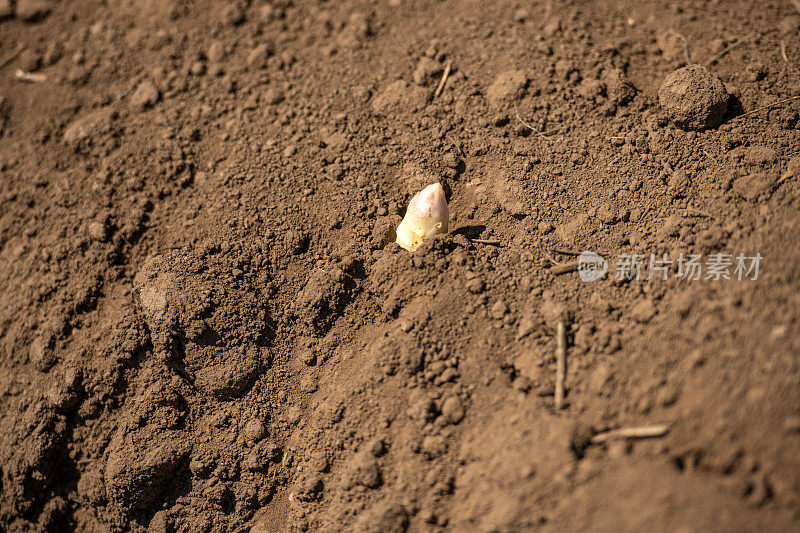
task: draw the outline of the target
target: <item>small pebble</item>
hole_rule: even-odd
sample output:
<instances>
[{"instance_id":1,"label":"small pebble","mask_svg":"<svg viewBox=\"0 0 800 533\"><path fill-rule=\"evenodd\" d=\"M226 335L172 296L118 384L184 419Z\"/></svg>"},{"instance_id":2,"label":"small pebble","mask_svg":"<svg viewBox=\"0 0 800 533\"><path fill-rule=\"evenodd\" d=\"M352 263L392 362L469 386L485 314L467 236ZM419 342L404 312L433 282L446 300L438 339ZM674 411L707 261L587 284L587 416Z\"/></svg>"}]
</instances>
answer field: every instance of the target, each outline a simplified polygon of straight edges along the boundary
<instances>
[{"instance_id":1,"label":"small pebble","mask_svg":"<svg viewBox=\"0 0 800 533\"><path fill-rule=\"evenodd\" d=\"M208 60L214 63L219 63L223 61L225 56L225 49L223 44L221 41L215 40L210 45L206 54Z\"/></svg>"},{"instance_id":2,"label":"small pebble","mask_svg":"<svg viewBox=\"0 0 800 533\"><path fill-rule=\"evenodd\" d=\"M471 293L475 294L479 294L483 292L485 288L485 283L481 279L476 277L472 279L467 282L467 288Z\"/></svg>"},{"instance_id":3,"label":"small pebble","mask_svg":"<svg viewBox=\"0 0 800 533\"><path fill-rule=\"evenodd\" d=\"M246 439L250 442L257 442L263 439L266 435L266 429L264 425L260 420L256 419L250 419L246 424L244 428L244 435Z\"/></svg>"},{"instance_id":4,"label":"small pebble","mask_svg":"<svg viewBox=\"0 0 800 533\"><path fill-rule=\"evenodd\" d=\"M87 231L90 237L95 240L100 241L105 241L107 237L107 227L103 222L99 221L94 221L89 223L87 227Z\"/></svg>"},{"instance_id":5,"label":"small pebble","mask_svg":"<svg viewBox=\"0 0 800 533\"><path fill-rule=\"evenodd\" d=\"M490 310L490 313L493 318L497 320L501 320L506 314L508 312L508 308L505 302L499 299L495 304L493 304Z\"/></svg>"},{"instance_id":6,"label":"small pebble","mask_svg":"<svg viewBox=\"0 0 800 533\"><path fill-rule=\"evenodd\" d=\"M441 412L448 422L452 424L458 424L463 419L465 412L462 401L459 397L454 395L447 398L443 403L441 408Z\"/></svg>"},{"instance_id":7,"label":"small pebble","mask_svg":"<svg viewBox=\"0 0 800 533\"><path fill-rule=\"evenodd\" d=\"M139 85L131 97L131 105L140 109L145 109L156 104L160 98L160 94L158 90L152 82L146 80L139 84Z\"/></svg>"},{"instance_id":8,"label":"small pebble","mask_svg":"<svg viewBox=\"0 0 800 533\"><path fill-rule=\"evenodd\" d=\"M517 340L521 339L531 334L536 329L536 324L531 317L524 317L520 320L516 338Z\"/></svg>"}]
</instances>

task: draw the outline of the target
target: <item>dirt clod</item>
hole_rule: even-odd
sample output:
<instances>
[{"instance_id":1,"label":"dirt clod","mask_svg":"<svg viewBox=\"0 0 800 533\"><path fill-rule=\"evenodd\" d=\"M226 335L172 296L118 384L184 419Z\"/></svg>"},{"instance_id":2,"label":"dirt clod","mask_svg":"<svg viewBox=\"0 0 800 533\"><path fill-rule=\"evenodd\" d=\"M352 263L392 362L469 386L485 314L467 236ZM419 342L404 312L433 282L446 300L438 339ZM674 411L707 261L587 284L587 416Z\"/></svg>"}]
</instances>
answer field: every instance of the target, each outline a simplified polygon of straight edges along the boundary
<instances>
[{"instance_id":1,"label":"dirt clod","mask_svg":"<svg viewBox=\"0 0 800 533\"><path fill-rule=\"evenodd\" d=\"M528 76L521 70L512 70L498 74L492 83L486 90L486 99L490 106L497 108L501 108L509 105L522 96L528 84Z\"/></svg>"},{"instance_id":2,"label":"dirt clod","mask_svg":"<svg viewBox=\"0 0 800 533\"><path fill-rule=\"evenodd\" d=\"M0 0L0 20L13 16L14 10L11 0Z\"/></svg>"},{"instance_id":3,"label":"dirt clod","mask_svg":"<svg viewBox=\"0 0 800 533\"><path fill-rule=\"evenodd\" d=\"M428 93L424 88L410 85L409 83L403 80L397 80L389 85L379 94L372 100L372 108L374 113L378 115L387 115L395 113L410 113L421 110L427 101L428 97Z\"/></svg>"},{"instance_id":4,"label":"dirt clod","mask_svg":"<svg viewBox=\"0 0 800 533\"><path fill-rule=\"evenodd\" d=\"M714 128L720 125L726 113L729 97L724 85L719 77L701 65L690 65L677 70L666 77L660 87L658 92L660 105L668 114L675 124L684 129L697 131Z\"/></svg>"},{"instance_id":5,"label":"dirt clod","mask_svg":"<svg viewBox=\"0 0 800 533\"><path fill-rule=\"evenodd\" d=\"M160 97L160 93L153 83L149 81L144 81L137 86L131 97L131 103L135 108L145 109L154 105L157 103Z\"/></svg>"},{"instance_id":6,"label":"dirt clod","mask_svg":"<svg viewBox=\"0 0 800 533\"><path fill-rule=\"evenodd\" d=\"M27 22L35 22L43 19L51 12L51 6L49 1L45 0L17 0L15 13L17 17Z\"/></svg>"}]
</instances>

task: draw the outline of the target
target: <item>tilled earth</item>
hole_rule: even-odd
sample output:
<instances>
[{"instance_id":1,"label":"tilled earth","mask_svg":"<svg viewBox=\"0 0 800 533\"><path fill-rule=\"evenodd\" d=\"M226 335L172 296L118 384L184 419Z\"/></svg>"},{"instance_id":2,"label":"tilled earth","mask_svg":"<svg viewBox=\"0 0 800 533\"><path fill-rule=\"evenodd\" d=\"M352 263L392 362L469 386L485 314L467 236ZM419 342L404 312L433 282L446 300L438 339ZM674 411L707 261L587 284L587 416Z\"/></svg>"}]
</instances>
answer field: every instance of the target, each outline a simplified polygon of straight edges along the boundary
<instances>
[{"instance_id":1,"label":"tilled earth","mask_svg":"<svg viewBox=\"0 0 800 533\"><path fill-rule=\"evenodd\" d=\"M220 2L175 0L0 0L0 529L7 531L621 531L797 531L800 525L800 100L782 101L800 94L800 4L786 0L569 1L293 0ZM440 180L450 199L450 233L427 240L412 254L394 244L394 231L413 193ZM574 267L576 250L603 255L610 269L603 279L585 283ZM565 402L555 404L558 322L567 326ZM606 431L664 424L669 431L653 439L607 439ZM700 279L681 277L689 253L702 256ZM737 269L739 256L760 258L758 274ZM640 276L621 276L633 254L643 257ZM712 79L703 89L687 71ZM655 259L671 261L649 277Z\"/></svg>"}]
</instances>

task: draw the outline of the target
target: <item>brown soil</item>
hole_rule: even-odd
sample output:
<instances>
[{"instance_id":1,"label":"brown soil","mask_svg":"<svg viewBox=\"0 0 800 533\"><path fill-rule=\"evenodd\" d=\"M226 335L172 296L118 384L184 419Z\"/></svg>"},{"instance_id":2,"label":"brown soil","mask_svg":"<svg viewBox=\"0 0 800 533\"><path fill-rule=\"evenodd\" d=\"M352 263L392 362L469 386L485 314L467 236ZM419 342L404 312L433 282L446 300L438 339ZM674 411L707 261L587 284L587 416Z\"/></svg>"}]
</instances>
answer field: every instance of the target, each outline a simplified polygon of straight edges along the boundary
<instances>
[{"instance_id":1,"label":"brown soil","mask_svg":"<svg viewBox=\"0 0 800 533\"><path fill-rule=\"evenodd\" d=\"M800 13L786 1L576 1L292 0L220 2L0 0L0 115L0 529L104 531L587 531L797 531L800 526L800 111L800 100L745 114L800 93ZM616 256L682 253L763 255L758 280L616 280ZM449 193L451 233L426 240L413 254L397 247L392 234L414 192L439 179ZM730 98L722 124L713 128L720 92L693 94L696 81L682 78L669 91L691 132L658 103L664 78L685 64L683 35L690 60L721 79ZM563 250L593 250L612 261L609 277L585 284L574 270L555 275L550 266L575 260ZM565 406L554 408L557 322L566 322L568 338ZM668 434L650 439L591 441L598 431L668 423ZM452 65L440 95L433 96L447 66Z\"/></svg>"}]
</instances>

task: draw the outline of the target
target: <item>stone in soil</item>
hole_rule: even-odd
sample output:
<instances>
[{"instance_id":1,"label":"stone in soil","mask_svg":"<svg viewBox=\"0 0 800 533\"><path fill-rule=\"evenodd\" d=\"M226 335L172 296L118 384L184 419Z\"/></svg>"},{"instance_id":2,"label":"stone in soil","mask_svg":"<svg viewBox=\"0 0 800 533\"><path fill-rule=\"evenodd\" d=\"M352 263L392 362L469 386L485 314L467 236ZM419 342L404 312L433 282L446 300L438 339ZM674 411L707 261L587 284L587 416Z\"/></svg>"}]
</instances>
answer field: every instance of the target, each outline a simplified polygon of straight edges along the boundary
<instances>
[{"instance_id":1,"label":"stone in soil","mask_svg":"<svg viewBox=\"0 0 800 533\"><path fill-rule=\"evenodd\" d=\"M689 65L675 71L666 77L659 90L659 101L661 106L667 113L672 121L679 127L686 130L699 131L718 127L722 122L726 112L729 96L721 79L701 65Z\"/></svg>"}]
</instances>

